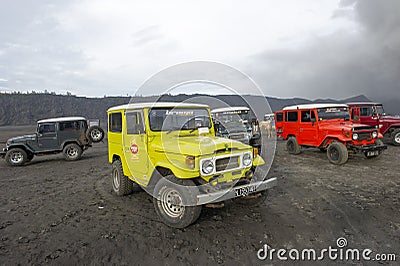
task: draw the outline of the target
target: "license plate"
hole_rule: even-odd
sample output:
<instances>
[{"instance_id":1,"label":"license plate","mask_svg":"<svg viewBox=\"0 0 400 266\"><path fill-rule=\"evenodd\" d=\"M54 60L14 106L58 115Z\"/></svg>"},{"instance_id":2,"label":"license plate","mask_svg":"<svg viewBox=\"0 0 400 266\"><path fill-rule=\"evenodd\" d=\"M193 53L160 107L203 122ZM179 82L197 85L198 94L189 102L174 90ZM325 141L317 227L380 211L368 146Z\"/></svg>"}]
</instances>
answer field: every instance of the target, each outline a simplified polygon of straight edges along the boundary
<instances>
[{"instance_id":1,"label":"license plate","mask_svg":"<svg viewBox=\"0 0 400 266\"><path fill-rule=\"evenodd\" d=\"M258 187L254 185L250 185L252 186L249 186L238 188L235 189L235 197L248 196L248 195L253 193L256 192L257 188Z\"/></svg>"},{"instance_id":2,"label":"license plate","mask_svg":"<svg viewBox=\"0 0 400 266\"><path fill-rule=\"evenodd\" d=\"M367 151L367 156L375 156L379 155L379 152L377 151L369 151L368 153Z\"/></svg>"}]
</instances>

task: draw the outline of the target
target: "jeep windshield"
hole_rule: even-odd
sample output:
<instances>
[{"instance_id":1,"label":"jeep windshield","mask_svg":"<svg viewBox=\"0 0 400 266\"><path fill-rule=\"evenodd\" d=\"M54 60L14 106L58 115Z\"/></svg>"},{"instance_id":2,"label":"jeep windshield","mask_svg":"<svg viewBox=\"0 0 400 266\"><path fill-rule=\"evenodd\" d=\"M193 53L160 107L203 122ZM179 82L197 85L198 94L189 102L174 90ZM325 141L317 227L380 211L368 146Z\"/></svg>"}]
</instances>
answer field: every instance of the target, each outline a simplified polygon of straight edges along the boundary
<instances>
[{"instance_id":1,"label":"jeep windshield","mask_svg":"<svg viewBox=\"0 0 400 266\"><path fill-rule=\"evenodd\" d=\"M240 110L236 111L230 111L219 113L215 113L215 118L224 123L235 121L248 121L249 112L246 110Z\"/></svg>"},{"instance_id":2,"label":"jeep windshield","mask_svg":"<svg viewBox=\"0 0 400 266\"><path fill-rule=\"evenodd\" d=\"M176 107L174 108L154 108L149 111L149 117L150 129L153 131L167 131L169 132L177 130L188 130L193 131L201 127L211 128L211 123L208 110L199 108L182 108Z\"/></svg>"},{"instance_id":3,"label":"jeep windshield","mask_svg":"<svg viewBox=\"0 0 400 266\"><path fill-rule=\"evenodd\" d=\"M344 107L330 107L326 108L321 108L317 109L318 114L318 118L320 121L323 120L329 120L340 119L349 120L350 118L349 112L348 108Z\"/></svg>"},{"instance_id":4,"label":"jeep windshield","mask_svg":"<svg viewBox=\"0 0 400 266\"><path fill-rule=\"evenodd\" d=\"M384 110L383 105L376 105L376 110L379 117L381 117L385 115L385 111Z\"/></svg>"}]
</instances>

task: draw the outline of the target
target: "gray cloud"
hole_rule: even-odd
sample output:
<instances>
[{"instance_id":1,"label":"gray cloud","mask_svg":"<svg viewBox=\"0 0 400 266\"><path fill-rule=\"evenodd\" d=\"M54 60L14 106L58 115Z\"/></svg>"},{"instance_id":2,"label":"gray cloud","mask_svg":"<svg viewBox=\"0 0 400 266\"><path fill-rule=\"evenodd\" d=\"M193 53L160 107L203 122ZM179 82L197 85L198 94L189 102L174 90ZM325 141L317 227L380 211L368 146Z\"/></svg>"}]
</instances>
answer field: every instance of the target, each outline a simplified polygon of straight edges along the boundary
<instances>
[{"instance_id":1,"label":"gray cloud","mask_svg":"<svg viewBox=\"0 0 400 266\"><path fill-rule=\"evenodd\" d=\"M400 101L399 87L400 83L400 26L400 1L394 0L375 1L371 0L348 0L340 2L338 9L334 13L331 19L353 19L359 28L359 32L336 32L326 35L309 37L305 45L296 48L286 49L267 50L251 57L251 64L247 68L249 72L254 73L255 78L267 94L272 95L279 94L287 96L298 96L314 98L327 97L342 98L358 94L364 94L375 99L385 101L390 99Z\"/></svg>"},{"instance_id":2,"label":"gray cloud","mask_svg":"<svg viewBox=\"0 0 400 266\"><path fill-rule=\"evenodd\" d=\"M52 13L65 7L62 3L53 6L54 1L44 0L39 2L33 0L23 1L7 0L1 3L3 7L0 11L0 15L2 23L0 23L0 60L1 64L0 68L1 78L9 80L0 85L14 89L34 89L63 88L77 86L79 82L79 72L85 68L85 61L87 60L84 55L74 43L74 39L60 29L57 21L52 17Z\"/></svg>"}]
</instances>

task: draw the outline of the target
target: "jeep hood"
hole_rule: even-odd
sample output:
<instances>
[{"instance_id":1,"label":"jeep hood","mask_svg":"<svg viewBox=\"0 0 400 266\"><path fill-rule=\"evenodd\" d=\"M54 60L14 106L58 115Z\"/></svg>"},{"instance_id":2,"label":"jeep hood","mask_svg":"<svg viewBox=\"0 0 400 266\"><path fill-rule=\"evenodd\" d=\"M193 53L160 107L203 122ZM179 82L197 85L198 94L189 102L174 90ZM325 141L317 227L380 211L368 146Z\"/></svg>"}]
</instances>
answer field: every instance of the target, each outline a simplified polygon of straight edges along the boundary
<instances>
[{"instance_id":1,"label":"jeep hood","mask_svg":"<svg viewBox=\"0 0 400 266\"><path fill-rule=\"evenodd\" d=\"M351 131L352 129L357 130L371 130L375 129L375 127L367 125L362 124L354 123L350 121L338 122L327 121L323 121L322 123L321 121L320 128L323 129L328 130L332 130L343 131L341 130L347 131Z\"/></svg>"},{"instance_id":2,"label":"jeep hood","mask_svg":"<svg viewBox=\"0 0 400 266\"><path fill-rule=\"evenodd\" d=\"M153 148L157 151L171 153L178 153L186 155L191 155L196 156L213 154L218 151L223 151L232 149L243 150L249 150L250 147L238 141L233 140L224 138L209 136L178 136L161 141L154 141Z\"/></svg>"},{"instance_id":3,"label":"jeep hood","mask_svg":"<svg viewBox=\"0 0 400 266\"><path fill-rule=\"evenodd\" d=\"M35 140L36 138L36 134L31 134L33 135L25 135L11 138L7 140L8 144L19 143L24 142L30 140Z\"/></svg>"},{"instance_id":4,"label":"jeep hood","mask_svg":"<svg viewBox=\"0 0 400 266\"><path fill-rule=\"evenodd\" d=\"M384 115L386 116L382 116L380 119L381 124L383 122L398 123L400 123L400 117L396 116L392 116Z\"/></svg>"}]
</instances>

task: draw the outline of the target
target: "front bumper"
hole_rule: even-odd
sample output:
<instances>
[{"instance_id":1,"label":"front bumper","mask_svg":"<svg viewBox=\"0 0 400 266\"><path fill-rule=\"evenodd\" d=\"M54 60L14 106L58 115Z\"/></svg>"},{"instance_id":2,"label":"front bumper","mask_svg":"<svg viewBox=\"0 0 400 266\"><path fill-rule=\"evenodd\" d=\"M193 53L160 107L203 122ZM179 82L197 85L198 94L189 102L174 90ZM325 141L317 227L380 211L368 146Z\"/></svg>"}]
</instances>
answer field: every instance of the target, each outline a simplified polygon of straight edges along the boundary
<instances>
[{"instance_id":1,"label":"front bumper","mask_svg":"<svg viewBox=\"0 0 400 266\"><path fill-rule=\"evenodd\" d=\"M277 177L273 177L266 180L252 183L231 188L222 190L217 192L213 192L204 194L197 195L197 205L202 205L210 203L214 203L219 202L238 197L245 196L255 193L263 191L271 188L277 185Z\"/></svg>"},{"instance_id":2,"label":"front bumper","mask_svg":"<svg viewBox=\"0 0 400 266\"><path fill-rule=\"evenodd\" d=\"M355 151L360 152L378 151L382 151L387 149L387 146L385 145L372 145L360 146L349 144L348 143L348 148L349 148Z\"/></svg>"}]
</instances>

